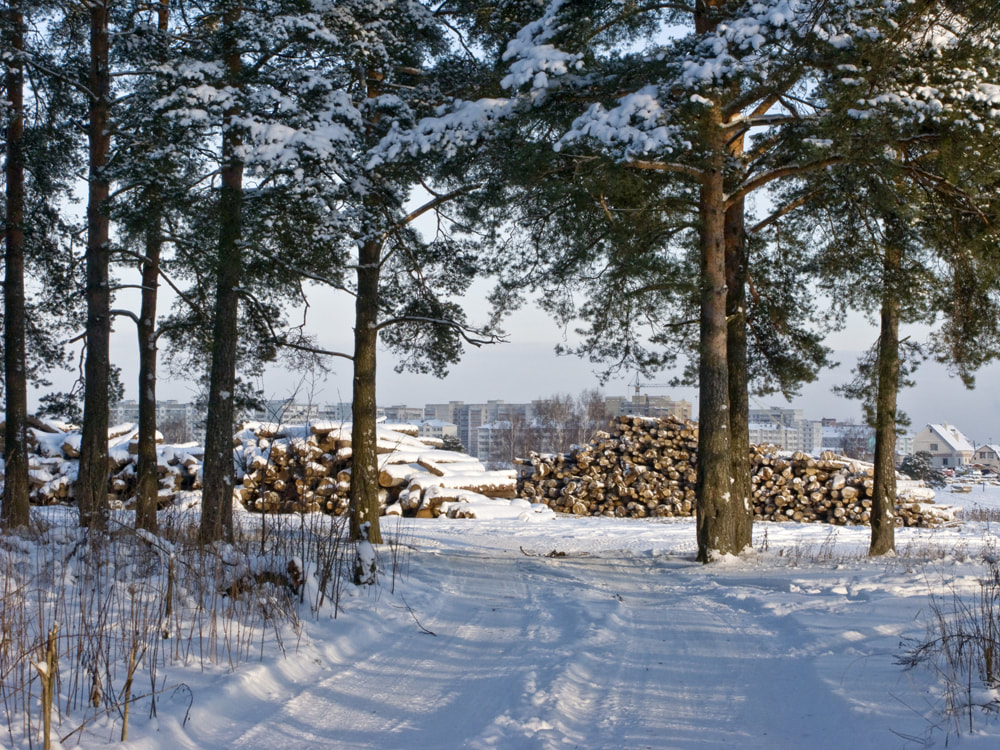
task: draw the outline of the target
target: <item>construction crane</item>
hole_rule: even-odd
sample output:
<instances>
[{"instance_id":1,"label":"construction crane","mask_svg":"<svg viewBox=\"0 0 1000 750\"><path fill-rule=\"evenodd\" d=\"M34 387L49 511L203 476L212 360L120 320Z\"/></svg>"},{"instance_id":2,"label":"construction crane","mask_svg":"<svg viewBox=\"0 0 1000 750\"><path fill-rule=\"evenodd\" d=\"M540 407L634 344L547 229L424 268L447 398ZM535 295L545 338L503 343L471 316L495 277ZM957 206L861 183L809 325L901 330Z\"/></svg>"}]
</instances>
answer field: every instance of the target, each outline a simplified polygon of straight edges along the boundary
<instances>
[{"instance_id":1,"label":"construction crane","mask_svg":"<svg viewBox=\"0 0 1000 750\"><path fill-rule=\"evenodd\" d=\"M640 389L643 388L649 389L654 388L671 388L672 386L668 384L644 383L640 383L639 376L637 372L633 386L634 384L634 396L633 401L638 403L640 396Z\"/></svg>"}]
</instances>

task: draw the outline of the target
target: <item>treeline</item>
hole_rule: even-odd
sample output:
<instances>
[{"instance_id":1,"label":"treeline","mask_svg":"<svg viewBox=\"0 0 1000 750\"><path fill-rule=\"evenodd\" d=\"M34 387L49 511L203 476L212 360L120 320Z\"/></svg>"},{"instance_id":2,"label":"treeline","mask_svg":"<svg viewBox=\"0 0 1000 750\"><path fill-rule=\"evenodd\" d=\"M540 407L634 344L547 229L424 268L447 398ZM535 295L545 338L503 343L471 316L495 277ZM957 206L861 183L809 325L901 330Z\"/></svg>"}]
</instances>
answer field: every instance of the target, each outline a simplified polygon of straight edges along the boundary
<instances>
[{"instance_id":1,"label":"treeline","mask_svg":"<svg viewBox=\"0 0 1000 750\"><path fill-rule=\"evenodd\" d=\"M158 348L205 383L208 405L201 532L205 541L232 537L233 417L254 371L277 357L347 361L353 372L353 466L349 504L353 537L379 543L374 381L379 345L394 351L397 366L443 374L466 346L499 341L502 315L536 293L543 308L582 334L576 352L603 366L649 372L687 362L677 379L699 385L697 531L700 560L740 551L750 545L749 392L792 391L829 364L821 336L848 309L862 310L878 321L880 335L847 391L864 400L877 436L871 516L873 555L893 549L895 395L926 355L946 361L970 384L976 368L1000 351L998 219L1000 87L1000 14L991 0L897 3L764 0L691 2L406 0L227 0L69 3L7 0L2 17L4 193L5 524L27 522L26 389L84 340L81 469L75 492L82 523L100 529L107 518L107 404L115 379L108 345L111 322L131 320L137 332L140 412L137 525L155 532L155 389ZM285 313L319 291L354 297L353 351L326 351ZM477 274L498 279L490 320L473 325L457 302ZM140 309L114 307L116 291L138 287ZM933 322L933 338L916 342L901 325ZM160 284L171 286L179 301L169 313L157 308ZM74 221L65 207L74 195L85 205L85 220Z\"/></svg>"}]
</instances>

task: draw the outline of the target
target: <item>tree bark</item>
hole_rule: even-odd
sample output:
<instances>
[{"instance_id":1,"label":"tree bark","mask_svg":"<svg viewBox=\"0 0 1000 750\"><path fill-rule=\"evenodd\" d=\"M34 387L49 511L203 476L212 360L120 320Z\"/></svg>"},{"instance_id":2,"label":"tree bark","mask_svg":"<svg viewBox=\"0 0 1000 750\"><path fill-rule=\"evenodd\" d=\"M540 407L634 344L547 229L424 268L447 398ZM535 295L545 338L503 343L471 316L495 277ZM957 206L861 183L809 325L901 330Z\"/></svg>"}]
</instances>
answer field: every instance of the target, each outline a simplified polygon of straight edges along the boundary
<instances>
[{"instance_id":1,"label":"tree bark","mask_svg":"<svg viewBox=\"0 0 1000 750\"><path fill-rule=\"evenodd\" d=\"M238 287L241 276L242 187L244 166L238 154L244 137L236 121L241 111L235 103L225 113L222 149L221 184L219 213L220 229L213 328L213 349L210 376L203 483L203 496L200 534L203 542L233 539L233 490L235 482L233 456L234 399L238 328ZM225 60L230 86L239 87L241 60L233 26L241 14L241 5L237 2L227 8L224 16L225 34L224 40Z\"/></svg>"},{"instance_id":2,"label":"tree bark","mask_svg":"<svg viewBox=\"0 0 1000 750\"><path fill-rule=\"evenodd\" d=\"M27 395L25 335L26 322L24 276L24 213L25 191L23 144L23 102L24 76L20 61L15 59L8 63L5 79L6 96L12 113L7 125L5 166L6 194L4 305L5 402L4 463L5 469L3 501L0 507L0 522L5 527L27 526L30 518L27 441ZM8 7L9 35L5 40L7 48L15 55L24 52L24 17L12 2Z\"/></svg>"},{"instance_id":3,"label":"tree bark","mask_svg":"<svg viewBox=\"0 0 1000 750\"><path fill-rule=\"evenodd\" d=\"M716 106L708 115L707 140L710 145L710 163L706 165L700 195L701 245L700 281L701 285L700 328L698 467L696 486L698 560L707 563L724 554L739 554L743 548L737 537L738 522L733 496L729 420L729 380L727 352L724 179L725 143Z\"/></svg>"},{"instance_id":4,"label":"tree bark","mask_svg":"<svg viewBox=\"0 0 1000 750\"><path fill-rule=\"evenodd\" d=\"M745 201L739 200L727 210L725 218L727 296L726 304L727 320L727 362L729 378L729 418L731 459L734 536L733 544L741 550L752 545L751 463L750 459L748 373L746 293L748 262L745 228Z\"/></svg>"},{"instance_id":5,"label":"tree bark","mask_svg":"<svg viewBox=\"0 0 1000 750\"><path fill-rule=\"evenodd\" d=\"M76 494L81 526L104 528L107 522L108 504L108 436L110 369L109 221L105 204L109 195L109 185L105 172L110 146L109 116L110 104L110 87L108 9L104 2L97 0L90 5L90 60L89 87L92 94L89 109L89 181L87 215L86 290L87 307L84 412Z\"/></svg>"},{"instance_id":6,"label":"tree bark","mask_svg":"<svg viewBox=\"0 0 1000 750\"><path fill-rule=\"evenodd\" d=\"M153 212L146 230L146 238L144 258L142 264L142 288L139 320L137 328L139 356L139 416L135 526L156 534L159 481L156 450L156 376L157 352L155 327L158 289L158 275L161 246L161 219L154 205L158 199L155 194L149 204Z\"/></svg>"},{"instance_id":7,"label":"tree bark","mask_svg":"<svg viewBox=\"0 0 1000 750\"><path fill-rule=\"evenodd\" d=\"M378 334L377 325L381 244L376 240L367 240L360 248L357 275L358 282L354 336L352 426L352 468L350 492L350 538L355 541L365 539L374 544L382 544L379 521L378 472L376 445L376 367Z\"/></svg>"},{"instance_id":8,"label":"tree bark","mask_svg":"<svg viewBox=\"0 0 1000 750\"><path fill-rule=\"evenodd\" d=\"M877 556L893 552L895 548L894 534L895 524L894 511L896 496L895 461L897 397L898 393L900 365L899 341L900 298L898 284L901 267L901 248L890 240L883 253L883 281L880 332L878 347L873 501L870 515L871 535L869 556Z\"/></svg>"}]
</instances>

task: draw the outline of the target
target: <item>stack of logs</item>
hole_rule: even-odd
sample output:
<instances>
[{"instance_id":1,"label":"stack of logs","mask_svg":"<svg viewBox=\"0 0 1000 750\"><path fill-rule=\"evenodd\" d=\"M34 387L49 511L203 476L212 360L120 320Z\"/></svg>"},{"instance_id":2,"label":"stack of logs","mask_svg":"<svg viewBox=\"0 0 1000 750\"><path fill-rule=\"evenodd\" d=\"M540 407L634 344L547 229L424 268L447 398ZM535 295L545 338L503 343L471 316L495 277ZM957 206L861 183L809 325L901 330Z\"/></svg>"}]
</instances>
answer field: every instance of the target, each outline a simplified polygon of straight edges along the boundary
<instances>
[{"instance_id":1,"label":"stack of logs","mask_svg":"<svg viewBox=\"0 0 1000 750\"><path fill-rule=\"evenodd\" d=\"M321 511L337 515L344 513L348 507L352 464L351 424L326 422L301 425L248 424L236 437L237 464L243 475L242 486L237 488L237 495L249 510L277 513ZM417 428L409 425L379 425L376 438L379 467L378 481L380 506L383 513L422 517L463 516L463 508L470 500L488 498L509 500L515 497L516 481L514 471L489 471L476 459L466 454L443 450L439 439L417 437Z\"/></svg>"},{"instance_id":2,"label":"stack of logs","mask_svg":"<svg viewBox=\"0 0 1000 750\"><path fill-rule=\"evenodd\" d=\"M532 502L548 504L554 511L587 515L630 517L685 517L695 513L697 424L674 419L622 416L612 423L610 432L599 432L593 441L566 454L542 455L534 453L520 461L519 494ZM751 446L751 473L754 520L820 522L843 525L869 523L873 489L873 472L870 465L824 452L818 459L799 452L787 454L772 446ZM903 501L896 504L895 523L900 526L934 526L941 522L941 515L923 503Z\"/></svg>"},{"instance_id":3,"label":"stack of logs","mask_svg":"<svg viewBox=\"0 0 1000 750\"><path fill-rule=\"evenodd\" d=\"M29 419L28 441L29 485L29 501L37 505L67 504L74 499L74 484L77 477L81 432L73 426L33 418ZM200 473L202 449L194 444L162 445L162 436L157 434L157 466L161 506L173 503L182 492L200 488ZM133 502L136 488L137 428L133 423L109 427L109 476L108 499L112 508L129 508Z\"/></svg>"}]
</instances>

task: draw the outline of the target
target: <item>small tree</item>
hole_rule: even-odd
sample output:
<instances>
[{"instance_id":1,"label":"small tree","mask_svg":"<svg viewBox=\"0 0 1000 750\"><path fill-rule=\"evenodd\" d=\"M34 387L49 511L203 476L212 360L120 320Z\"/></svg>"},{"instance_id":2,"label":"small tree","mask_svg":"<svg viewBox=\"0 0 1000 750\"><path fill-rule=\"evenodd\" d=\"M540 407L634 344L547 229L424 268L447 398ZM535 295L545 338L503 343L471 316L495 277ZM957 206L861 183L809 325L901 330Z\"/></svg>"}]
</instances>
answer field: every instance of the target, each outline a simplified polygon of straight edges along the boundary
<instances>
[{"instance_id":1,"label":"small tree","mask_svg":"<svg viewBox=\"0 0 1000 750\"><path fill-rule=\"evenodd\" d=\"M467 453L467 449L456 435L447 434L442 439L442 449L462 453Z\"/></svg>"},{"instance_id":2,"label":"small tree","mask_svg":"<svg viewBox=\"0 0 1000 750\"><path fill-rule=\"evenodd\" d=\"M899 469L900 473L912 479L924 481L927 485L933 488L945 487L946 481L944 474L938 469L933 467L933 459L931 454L925 451L920 451L914 454L904 457Z\"/></svg>"}]
</instances>

